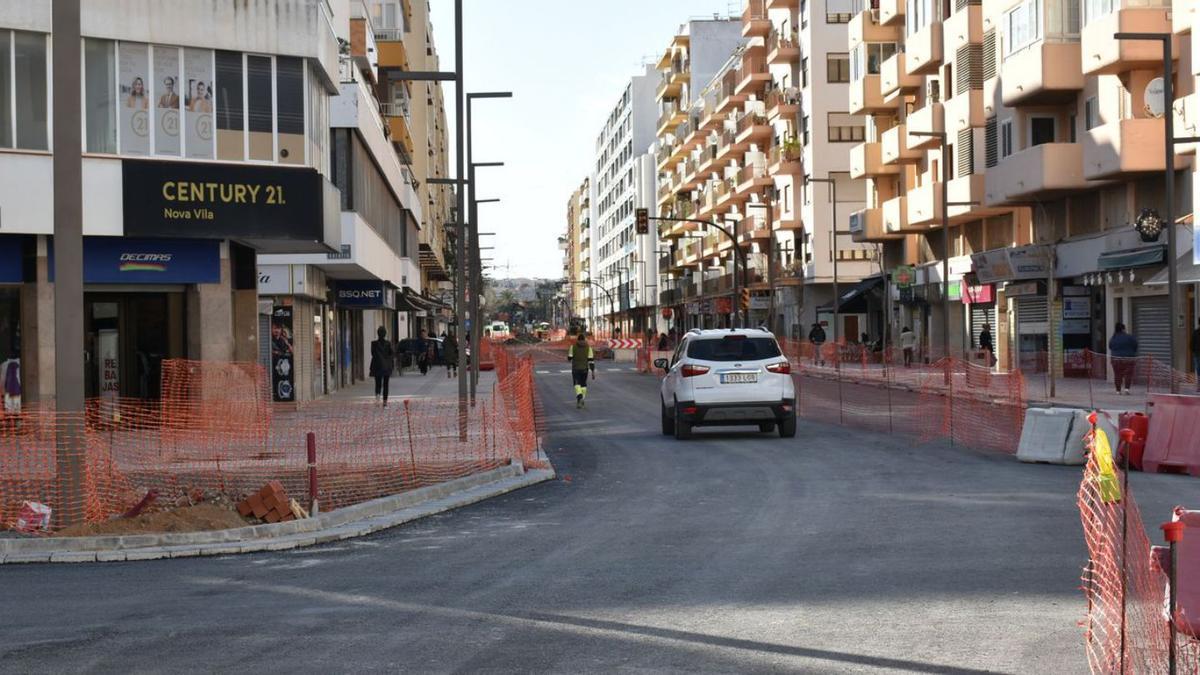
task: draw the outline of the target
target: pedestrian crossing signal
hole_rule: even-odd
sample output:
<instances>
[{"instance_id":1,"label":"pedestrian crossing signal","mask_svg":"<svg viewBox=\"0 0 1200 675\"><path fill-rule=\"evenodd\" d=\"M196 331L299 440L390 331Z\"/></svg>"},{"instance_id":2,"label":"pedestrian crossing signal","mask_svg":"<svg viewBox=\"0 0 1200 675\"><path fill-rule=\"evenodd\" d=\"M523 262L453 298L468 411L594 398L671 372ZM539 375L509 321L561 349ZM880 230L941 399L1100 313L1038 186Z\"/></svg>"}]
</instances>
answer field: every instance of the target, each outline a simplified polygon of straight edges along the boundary
<instances>
[{"instance_id":1,"label":"pedestrian crossing signal","mask_svg":"<svg viewBox=\"0 0 1200 675\"><path fill-rule=\"evenodd\" d=\"M649 233L649 217L647 208L638 208L635 210L636 228L636 233L640 235L644 235Z\"/></svg>"}]
</instances>

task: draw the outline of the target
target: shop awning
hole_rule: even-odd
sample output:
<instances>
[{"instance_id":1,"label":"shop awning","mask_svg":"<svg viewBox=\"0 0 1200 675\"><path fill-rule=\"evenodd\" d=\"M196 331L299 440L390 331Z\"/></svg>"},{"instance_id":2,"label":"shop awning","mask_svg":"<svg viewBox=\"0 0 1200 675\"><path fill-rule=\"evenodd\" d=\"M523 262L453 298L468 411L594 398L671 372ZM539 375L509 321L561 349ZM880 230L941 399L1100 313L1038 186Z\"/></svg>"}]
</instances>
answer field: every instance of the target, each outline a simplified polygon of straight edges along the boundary
<instances>
[{"instance_id":1,"label":"shop awning","mask_svg":"<svg viewBox=\"0 0 1200 675\"><path fill-rule=\"evenodd\" d=\"M838 313L864 313L868 312L867 299L867 294L884 283L881 276L875 276L864 279L847 291L842 292L838 306ZM833 302L816 308L818 312L833 312Z\"/></svg>"},{"instance_id":2,"label":"shop awning","mask_svg":"<svg viewBox=\"0 0 1200 675\"><path fill-rule=\"evenodd\" d=\"M1179 257L1176 262L1177 280L1179 284L1200 283L1200 267L1193 263L1193 255L1190 251L1184 255ZM1169 270L1164 269L1145 282L1145 285L1151 286L1166 285L1169 280Z\"/></svg>"},{"instance_id":3,"label":"shop awning","mask_svg":"<svg viewBox=\"0 0 1200 675\"><path fill-rule=\"evenodd\" d=\"M1161 264L1166 260L1166 244L1156 244L1143 247L1103 252L1098 259L1098 269L1102 271L1109 270L1116 270L1145 267Z\"/></svg>"},{"instance_id":4,"label":"shop awning","mask_svg":"<svg viewBox=\"0 0 1200 675\"><path fill-rule=\"evenodd\" d=\"M409 289L405 289L402 293L397 295L396 302L396 307L398 311L409 312L429 311L437 307L436 303L432 302L418 293L414 292Z\"/></svg>"}]
</instances>

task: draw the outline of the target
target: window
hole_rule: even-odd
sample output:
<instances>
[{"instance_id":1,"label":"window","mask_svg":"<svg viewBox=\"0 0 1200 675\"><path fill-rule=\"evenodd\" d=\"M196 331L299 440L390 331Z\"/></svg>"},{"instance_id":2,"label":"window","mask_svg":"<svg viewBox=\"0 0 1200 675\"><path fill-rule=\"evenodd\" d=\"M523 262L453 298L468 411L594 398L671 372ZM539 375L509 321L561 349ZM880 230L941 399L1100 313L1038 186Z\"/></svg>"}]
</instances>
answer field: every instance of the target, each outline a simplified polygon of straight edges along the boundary
<instances>
[{"instance_id":1,"label":"window","mask_svg":"<svg viewBox=\"0 0 1200 675\"><path fill-rule=\"evenodd\" d=\"M246 55L246 77L248 136L248 157L253 160L268 161L274 159L274 110L272 76L272 58L265 56Z\"/></svg>"},{"instance_id":2,"label":"window","mask_svg":"<svg viewBox=\"0 0 1200 675\"><path fill-rule=\"evenodd\" d=\"M1102 123L1100 119L1098 103L1098 98L1094 96L1085 99L1085 129L1089 130L1098 126Z\"/></svg>"},{"instance_id":3,"label":"window","mask_svg":"<svg viewBox=\"0 0 1200 675\"><path fill-rule=\"evenodd\" d=\"M920 31L931 24L942 19L941 12L941 0L906 0L906 11L905 15L906 35L910 36Z\"/></svg>"},{"instance_id":4,"label":"window","mask_svg":"<svg viewBox=\"0 0 1200 675\"><path fill-rule=\"evenodd\" d=\"M844 0L826 0L825 14L826 23L831 24L842 24L849 23L854 13L852 4ZM871 4L874 9L878 9L878 0L871 0Z\"/></svg>"},{"instance_id":5,"label":"window","mask_svg":"<svg viewBox=\"0 0 1200 675\"><path fill-rule=\"evenodd\" d=\"M117 122L116 118L117 102L116 59L115 42L88 38L84 42L84 83L85 147L87 152L117 154Z\"/></svg>"},{"instance_id":6,"label":"window","mask_svg":"<svg viewBox=\"0 0 1200 675\"><path fill-rule=\"evenodd\" d=\"M180 49L173 47L153 46L153 77L151 91L151 98L153 102L153 117L155 121L155 150L156 154L177 156L181 153L180 126L181 98L179 94L180 70Z\"/></svg>"},{"instance_id":7,"label":"window","mask_svg":"<svg viewBox=\"0 0 1200 675\"><path fill-rule=\"evenodd\" d=\"M808 23L807 0L800 0L799 13L801 24L801 28L807 27Z\"/></svg>"},{"instance_id":8,"label":"window","mask_svg":"<svg viewBox=\"0 0 1200 675\"><path fill-rule=\"evenodd\" d=\"M1055 131L1056 123L1053 117L1040 116L1030 117L1030 146L1034 146L1049 143L1055 142Z\"/></svg>"},{"instance_id":9,"label":"window","mask_svg":"<svg viewBox=\"0 0 1200 675\"><path fill-rule=\"evenodd\" d=\"M827 82L832 83L844 83L850 81L850 59L848 53L837 53L831 52L827 54Z\"/></svg>"},{"instance_id":10,"label":"window","mask_svg":"<svg viewBox=\"0 0 1200 675\"><path fill-rule=\"evenodd\" d=\"M48 150L48 107L47 40L45 34L21 31L0 31L0 147L34 150Z\"/></svg>"},{"instance_id":11,"label":"window","mask_svg":"<svg viewBox=\"0 0 1200 675\"><path fill-rule=\"evenodd\" d=\"M304 65L302 59L294 57L276 57L276 96L278 108L278 158L281 163L300 164L304 163Z\"/></svg>"},{"instance_id":12,"label":"window","mask_svg":"<svg viewBox=\"0 0 1200 675\"><path fill-rule=\"evenodd\" d=\"M183 50L184 58L184 73L182 83L184 114L184 140L187 157L197 159L212 159L214 155L213 140L213 52L209 50L187 48Z\"/></svg>"},{"instance_id":13,"label":"window","mask_svg":"<svg viewBox=\"0 0 1200 675\"><path fill-rule=\"evenodd\" d=\"M1040 40L1041 36L1041 0L1027 0L1006 13L1003 24L1006 34L1006 38L1004 42L1004 53L1006 57Z\"/></svg>"},{"instance_id":14,"label":"window","mask_svg":"<svg viewBox=\"0 0 1200 675\"><path fill-rule=\"evenodd\" d=\"M215 54L215 78L217 93L216 119L217 125L217 155L219 159L244 159L244 100L243 77L243 54L218 50Z\"/></svg>"},{"instance_id":15,"label":"window","mask_svg":"<svg viewBox=\"0 0 1200 675\"><path fill-rule=\"evenodd\" d=\"M865 126L862 118L852 116L844 112L830 112L827 119L828 133L828 141L833 142L863 142L865 135Z\"/></svg>"},{"instance_id":16,"label":"window","mask_svg":"<svg viewBox=\"0 0 1200 675\"><path fill-rule=\"evenodd\" d=\"M809 57L804 57L801 61L801 88L807 88L809 81Z\"/></svg>"},{"instance_id":17,"label":"window","mask_svg":"<svg viewBox=\"0 0 1200 675\"><path fill-rule=\"evenodd\" d=\"M688 358L707 361L724 362L770 359L781 355L778 346L773 338L757 338L732 335L717 339L699 339L691 341L687 348Z\"/></svg>"},{"instance_id":18,"label":"window","mask_svg":"<svg viewBox=\"0 0 1200 675\"><path fill-rule=\"evenodd\" d=\"M119 133L121 154L138 155L148 155L150 151L150 121L149 88L146 83L150 80L149 73L149 45L132 43L120 43L118 50L119 72L118 78L120 103L119 116L120 128Z\"/></svg>"},{"instance_id":19,"label":"window","mask_svg":"<svg viewBox=\"0 0 1200 675\"><path fill-rule=\"evenodd\" d=\"M802 116L800 121L801 129L801 143L806 146L809 144L810 138L810 132L809 117L805 115Z\"/></svg>"},{"instance_id":20,"label":"window","mask_svg":"<svg viewBox=\"0 0 1200 675\"><path fill-rule=\"evenodd\" d=\"M896 43L860 43L851 54L850 69L850 81L858 82L868 75L878 75L881 71L882 62L895 54L897 50Z\"/></svg>"},{"instance_id":21,"label":"window","mask_svg":"<svg viewBox=\"0 0 1200 675\"><path fill-rule=\"evenodd\" d=\"M958 131L957 142L954 147L955 155L957 159L956 171L958 177L968 176L974 173L974 129L969 128Z\"/></svg>"},{"instance_id":22,"label":"window","mask_svg":"<svg viewBox=\"0 0 1200 675\"><path fill-rule=\"evenodd\" d=\"M1069 142L1074 143L1078 141L1076 136L1077 132L1076 128L1077 124L1077 117L1073 112L1069 119Z\"/></svg>"},{"instance_id":23,"label":"window","mask_svg":"<svg viewBox=\"0 0 1200 675\"><path fill-rule=\"evenodd\" d=\"M1011 118L1005 120L1000 123L1000 155L1001 159L1005 158L1013 154L1013 127Z\"/></svg>"},{"instance_id":24,"label":"window","mask_svg":"<svg viewBox=\"0 0 1200 675\"><path fill-rule=\"evenodd\" d=\"M1083 26L1098 18L1106 15L1112 12L1118 4L1119 0L1083 0L1083 14L1082 18Z\"/></svg>"}]
</instances>

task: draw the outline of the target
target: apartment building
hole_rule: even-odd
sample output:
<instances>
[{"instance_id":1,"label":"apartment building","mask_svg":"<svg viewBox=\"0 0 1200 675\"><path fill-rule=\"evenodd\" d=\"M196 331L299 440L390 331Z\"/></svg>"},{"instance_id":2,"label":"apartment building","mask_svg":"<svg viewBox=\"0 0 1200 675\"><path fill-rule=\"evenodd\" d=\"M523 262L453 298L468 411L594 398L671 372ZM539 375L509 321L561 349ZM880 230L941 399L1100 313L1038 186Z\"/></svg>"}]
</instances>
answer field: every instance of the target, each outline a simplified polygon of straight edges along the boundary
<instances>
[{"instance_id":1,"label":"apartment building","mask_svg":"<svg viewBox=\"0 0 1200 675\"><path fill-rule=\"evenodd\" d=\"M564 282L560 297L565 300L567 317L571 324L586 322L589 327L594 319L590 314L590 257L585 256L590 244L590 179L585 179L568 200L566 212L567 225L565 234L560 238L560 247L563 252L563 265L562 278Z\"/></svg>"},{"instance_id":2,"label":"apartment building","mask_svg":"<svg viewBox=\"0 0 1200 675\"><path fill-rule=\"evenodd\" d=\"M165 3L148 0L83 0L82 11L84 305L87 396L158 398L163 360L181 358L211 361L271 361L271 345L278 344L291 374L291 335L306 328L258 303L256 255L266 253L327 253L341 250L340 193L331 179L330 98L339 94L339 49L329 4L312 0L277 0L237 6L226 3ZM54 353L53 146L51 128L51 2L8 2L0 6L0 182L3 223L0 250L0 359L20 358L24 402L54 400ZM292 383L277 378L277 394L294 395Z\"/></svg>"},{"instance_id":3,"label":"apartment building","mask_svg":"<svg viewBox=\"0 0 1200 675\"><path fill-rule=\"evenodd\" d=\"M653 267L656 238L650 233L638 234L635 229L635 209L650 208L654 199L655 176L651 146L655 140L656 115L655 92L659 80L654 65L647 65L643 74L632 78L611 110L596 141L594 171L589 184L596 232L591 243L595 277L607 292L606 298L596 298L608 304L595 314L605 317L601 324L617 333L641 335L646 329L656 329L654 289L657 275Z\"/></svg>"},{"instance_id":4,"label":"apartment building","mask_svg":"<svg viewBox=\"0 0 1200 675\"><path fill-rule=\"evenodd\" d=\"M452 299L453 221L455 193L451 186L429 184L429 178L447 178L450 170L449 133L443 86L438 82L410 82L406 88L392 83L393 103L398 107L395 124L400 125L406 108L411 150L411 171L422 205L423 219L419 240L423 296L419 307L414 307L415 320L410 332L423 328L433 334L445 332L453 318ZM401 50L407 61L407 68L416 71L440 71L442 67L434 39L434 27L431 21L431 0L375 1L376 11L385 19L407 12L408 19L402 39L389 42L393 47L389 57L396 57ZM408 149L403 140L397 146L403 156ZM404 129L397 129L393 139L405 137ZM383 37L397 37L396 33L385 32Z\"/></svg>"},{"instance_id":5,"label":"apartment building","mask_svg":"<svg viewBox=\"0 0 1200 675\"><path fill-rule=\"evenodd\" d=\"M660 64L664 80L658 156L659 179L658 208L660 215L724 222L737 238L737 250L729 238L710 227L683 221L667 224L662 231L669 245L659 262L664 288L660 296L683 327L730 325L736 300L733 296L735 256L747 268L736 284L751 289L747 310L752 325L768 325L781 334L803 335L814 321L832 322L835 277L842 297L839 333L855 336L867 329L867 287L859 289L859 281L878 271L872 247L852 241L843 228L835 238L833 225L863 205L863 188L850 179L849 147L864 136L864 120L848 111L849 57L844 47L851 8L831 3L749 0L735 25L739 38L733 51L682 110L675 107L673 80L687 58L688 40L677 39Z\"/></svg>"},{"instance_id":6,"label":"apartment building","mask_svg":"<svg viewBox=\"0 0 1200 675\"><path fill-rule=\"evenodd\" d=\"M880 244L892 276L893 326L913 325L934 357L942 352L943 291L949 295L950 353L969 354L984 323L992 323L1002 364L1067 376L1088 376L1085 351L1104 352L1115 323L1126 323L1139 337L1143 353L1166 360L1171 320L1163 277L1167 261L1165 235L1145 236L1135 228L1142 215L1166 214L1164 136L1161 48L1155 43L1116 41L1113 34L1122 29L1168 33L1173 30L1170 4L1040 0L990 3L883 0L857 14L849 37L852 54L862 54L860 111L870 116L865 144L856 148L855 174L867 183L868 207L854 216L855 237ZM1175 157L1174 214L1191 214L1190 157ZM1180 91L1195 91L1188 51L1176 47L1175 56L1187 76L1179 78ZM1190 291L1189 312L1194 317L1194 291Z\"/></svg>"}]
</instances>

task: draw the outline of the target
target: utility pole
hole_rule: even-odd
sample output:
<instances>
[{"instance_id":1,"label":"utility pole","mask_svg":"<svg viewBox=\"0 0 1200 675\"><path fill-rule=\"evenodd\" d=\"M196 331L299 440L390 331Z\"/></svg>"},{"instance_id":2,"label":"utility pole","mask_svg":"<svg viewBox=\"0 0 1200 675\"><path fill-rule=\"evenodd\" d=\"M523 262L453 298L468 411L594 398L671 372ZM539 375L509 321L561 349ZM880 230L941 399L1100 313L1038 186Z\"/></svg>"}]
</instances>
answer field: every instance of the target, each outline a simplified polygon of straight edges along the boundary
<instances>
[{"instance_id":1,"label":"utility pole","mask_svg":"<svg viewBox=\"0 0 1200 675\"><path fill-rule=\"evenodd\" d=\"M55 374L55 410L61 415L56 456L56 473L62 502L56 510L56 517L61 526L80 521L84 515L83 490L85 461L84 422L84 375L82 195L81 13L79 0L56 0L52 3L53 123L53 201Z\"/></svg>"},{"instance_id":2,"label":"utility pole","mask_svg":"<svg viewBox=\"0 0 1200 675\"><path fill-rule=\"evenodd\" d=\"M465 171L465 114L463 20L463 0L455 0L455 58L456 162L456 178L461 182L456 187L456 213L455 218L456 240L456 257L455 266L456 288L455 307L460 331L464 329L467 312L466 299L466 268L467 263L464 221L466 217L465 191L466 187L463 183ZM466 349L459 349L457 368L458 373L459 427L460 441L465 442L468 438L467 415L469 373L466 358ZM477 362L482 355L476 352L473 359Z\"/></svg>"}]
</instances>

